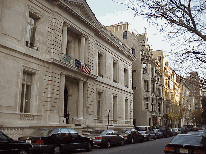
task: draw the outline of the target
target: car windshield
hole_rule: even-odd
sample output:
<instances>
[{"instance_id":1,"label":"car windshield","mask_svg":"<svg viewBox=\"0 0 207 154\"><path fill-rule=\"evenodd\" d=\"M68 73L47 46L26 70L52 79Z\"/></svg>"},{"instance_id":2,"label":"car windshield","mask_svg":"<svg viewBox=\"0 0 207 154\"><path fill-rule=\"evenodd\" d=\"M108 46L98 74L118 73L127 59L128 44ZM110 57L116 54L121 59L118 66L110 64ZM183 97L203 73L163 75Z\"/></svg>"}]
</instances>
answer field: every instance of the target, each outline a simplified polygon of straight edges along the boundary
<instances>
[{"instance_id":1,"label":"car windshield","mask_svg":"<svg viewBox=\"0 0 207 154\"><path fill-rule=\"evenodd\" d=\"M106 130L102 132L101 135L112 134L113 132L113 130Z\"/></svg>"},{"instance_id":2,"label":"car windshield","mask_svg":"<svg viewBox=\"0 0 207 154\"><path fill-rule=\"evenodd\" d=\"M132 132L129 130L118 130L118 133L126 133L130 134Z\"/></svg>"},{"instance_id":3,"label":"car windshield","mask_svg":"<svg viewBox=\"0 0 207 154\"><path fill-rule=\"evenodd\" d=\"M176 128L171 129L174 131L178 131L178 129Z\"/></svg>"},{"instance_id":4,"label":"car windshield","mask_svg":"<svg viewBox=\"0 0 207 154\"><path fill-rule=\"evenodd\" d=\"M131 131L129 130L127 130L123 133L130 134L131 134Z\"/></svg>"},{"instance_id":5,"label":"car windshield","mask_svg":"<svg viewBox=\"0 0 207 154\"><path fill-rule=\"evenodd\" d=\"M171 141L171 143L176 144L187 145L191 145L198 146L202 145L202 140L203 142L202 136L194 135L178 135L174 137Z\"/></svg>"},{"instance_id":6,"label":"car windshield","mask_svg":"<svg viewBox=\"0 0 207 154\"><path fill-rule=\"evenodd\" d=\"M140 131L146 131L147 129L147 127L137 127L137 130Z\"/></svg>"},{"instance_id":7,"label":"car windshield","mask_svg":"<svg viewBox=\"0 0 207 154\"><path fill-rule=\"evenodd\" d=\"M35 137L41 136L45 136L49 135L52 131L52 129L39 129L35 131L30 134L29 136L37 136Z\"/></svg>"},{"instance_id":8,"label":"car windshield","mask_svg":"<svg viewBox=\"0 0 207 154\"><path fill-rule=\"evenodd\" d=\"M92 134L102 134L102 132L106 132L102 130L95 130L90 133Z\"/></svg>"}]
</instances>

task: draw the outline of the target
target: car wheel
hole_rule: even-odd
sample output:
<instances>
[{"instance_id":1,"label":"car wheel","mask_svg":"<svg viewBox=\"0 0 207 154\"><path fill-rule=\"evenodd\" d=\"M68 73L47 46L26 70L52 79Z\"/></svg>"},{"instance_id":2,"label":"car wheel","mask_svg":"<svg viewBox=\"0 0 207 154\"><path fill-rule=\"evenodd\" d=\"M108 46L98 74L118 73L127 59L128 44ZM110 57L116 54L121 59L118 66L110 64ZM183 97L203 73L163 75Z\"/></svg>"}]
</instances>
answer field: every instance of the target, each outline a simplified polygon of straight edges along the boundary
<instances>
[{"instance_id":1,"label":"car wheel","mask_svg":"<svg viewBox=\"0 0 207 154\"><path fill-rule=\"evenodd\" d=\"M28 154L28 152L26 150L22 149L20 150L19 150L18 154Z\"/></svg>"},{"instance_id":2,"label":"car wheel","mask_svg":"<svg viewBox=\"0 0 207 154\"><path fill-rule=\"evenodd\" d=\"M111 142L109 141L107 141L106 147L109 148L111 147Z\"/></svg>"},{"instance_id":3,"label":"car wheel","mask_svg":"<svg viewBox=\"0 0 207 154\"><path fill-rule=\"evenodd\" d=\"M89 141L87 144L86 151L89 151L87 152L91 151L92 147L91 143Z\"/></svg>"},{"instance_id":4,"label":"car wheel","mask_svg":"<svg viewBox=\"0 0 207 154\"><path fill-rule=\"evenodd\" d=\"M134 144L134 139L132 137L131 141L131 144Z\"/></svg>"},{"instance_id":5,"label":"car wheel","mask_svg":"<svg viewBox=\"0 0 207 154\"><path fill-rule=\"evenodd\" d=\"M53 154L60 154L61 152L61 150L59 146L55 146L53 152Z\"/></svg>"},{"instance_id":6,"label":"car wheel","mask_svg":"<svg viewBox=\"0 0 207 154\"><path fill-rule=\"evenodd\" d=\"M124 140L122 138L121 142L121 146L125 145L124 144Z\"/></svg>"}]
</instances>

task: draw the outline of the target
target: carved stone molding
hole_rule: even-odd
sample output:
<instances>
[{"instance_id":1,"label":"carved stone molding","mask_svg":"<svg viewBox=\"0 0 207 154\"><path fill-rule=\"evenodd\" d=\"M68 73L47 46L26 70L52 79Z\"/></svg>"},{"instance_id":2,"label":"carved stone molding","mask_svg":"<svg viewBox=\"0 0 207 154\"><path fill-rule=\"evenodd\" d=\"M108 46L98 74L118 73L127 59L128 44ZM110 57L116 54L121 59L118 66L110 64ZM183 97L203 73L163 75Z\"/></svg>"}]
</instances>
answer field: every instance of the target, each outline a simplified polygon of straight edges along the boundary
<instances>
[{"instance_id":1,"label":"carved stone molding","mask_svg":"<svg viewBox=\"0 0 207 154\"><path fill-rule=\"evenodd\" d=\"M34 15L35 15L35 17L40 19L41 18L43 17L42 11L41 11L34 7L30 5L28 5L29 11L30 12Z\"/></svg>"},{"instance_id":2,"label":"carved stone molding","mask_svg":"<svg viewBox=\"0 0 207 154\"><path fill-rule=\"evenodd\" d=\"M35 69L25 65L22 65L23 70L26 71L30 72L35 73L39 72L40 70Z\"/></svg>"}]
</instances>

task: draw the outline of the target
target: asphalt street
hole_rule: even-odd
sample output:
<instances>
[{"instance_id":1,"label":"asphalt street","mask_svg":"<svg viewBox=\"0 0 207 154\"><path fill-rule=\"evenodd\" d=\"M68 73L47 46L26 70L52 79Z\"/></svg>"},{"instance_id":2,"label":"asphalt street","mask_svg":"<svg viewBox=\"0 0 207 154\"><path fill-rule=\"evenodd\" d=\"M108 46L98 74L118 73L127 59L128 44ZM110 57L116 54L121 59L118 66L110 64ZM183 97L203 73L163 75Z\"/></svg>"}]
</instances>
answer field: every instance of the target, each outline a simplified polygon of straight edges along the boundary
<instances>
[{"instance_id":1,"label":"asphalt street","mask_svg":"<svg viewBox=\"0 0 207 154\"><path fill-rule=\"evenodd\" d=\"M108 149L104 148L98 148L92 149L92 151L91 152L87 152L81 151L73 153L74 154L78 154L82 153L87 154L163 154L164 152L165 145L173 138L171 137L169 138L164 138L155 140L145 141L143 143L127 144L126 144L123 146L112 147Z\"/></svg>"}]
</instances>

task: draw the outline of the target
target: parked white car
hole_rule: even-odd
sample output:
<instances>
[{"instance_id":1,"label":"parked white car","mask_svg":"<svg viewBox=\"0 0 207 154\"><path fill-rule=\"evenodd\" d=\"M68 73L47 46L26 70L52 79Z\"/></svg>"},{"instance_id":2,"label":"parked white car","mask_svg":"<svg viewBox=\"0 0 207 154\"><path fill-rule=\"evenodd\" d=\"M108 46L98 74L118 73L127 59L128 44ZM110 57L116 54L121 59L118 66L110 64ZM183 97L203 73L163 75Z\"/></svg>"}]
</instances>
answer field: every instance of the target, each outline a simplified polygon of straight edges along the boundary
<instances>
[{"instance_id":1,"label":"parked white car","mask_svg":"<svg viewBox=\"0 0 207 154\"><path fill-rule=\"evenodd\" d=\"M150 138L150 126L136 126L135 128L141 135L142 133L142 137L143 136L145 140L149 140Z\"/></svg>"}]
</instances>

